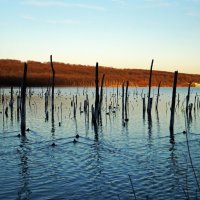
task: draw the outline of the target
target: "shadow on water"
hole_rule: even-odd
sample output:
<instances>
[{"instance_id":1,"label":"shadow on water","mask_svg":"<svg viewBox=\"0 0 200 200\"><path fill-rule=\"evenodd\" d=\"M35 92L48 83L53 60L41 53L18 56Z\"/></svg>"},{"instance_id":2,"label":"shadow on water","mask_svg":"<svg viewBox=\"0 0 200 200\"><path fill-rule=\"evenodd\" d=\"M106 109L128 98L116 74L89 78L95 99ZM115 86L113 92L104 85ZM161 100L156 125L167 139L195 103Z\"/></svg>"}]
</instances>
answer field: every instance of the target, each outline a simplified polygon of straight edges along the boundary
<instances>
[{"instance_id":1,"label":"shadow on water","mask_svg":"<svg viewBox=\"0 0 200 200\"><path fill-rule=\"evenodd\" d=\"M29 187L29 171L28 160L28 156L27 141L28 143L26 136L21 136L21 141L20 148L21 148L18 152L20 157L20 161L21 171L20 170L21 178L21 186L18 191L17 198L15 199L19 200L22 199L26 199L26 200L30 199L31 191Z\"/></svg>"}]
</instances>

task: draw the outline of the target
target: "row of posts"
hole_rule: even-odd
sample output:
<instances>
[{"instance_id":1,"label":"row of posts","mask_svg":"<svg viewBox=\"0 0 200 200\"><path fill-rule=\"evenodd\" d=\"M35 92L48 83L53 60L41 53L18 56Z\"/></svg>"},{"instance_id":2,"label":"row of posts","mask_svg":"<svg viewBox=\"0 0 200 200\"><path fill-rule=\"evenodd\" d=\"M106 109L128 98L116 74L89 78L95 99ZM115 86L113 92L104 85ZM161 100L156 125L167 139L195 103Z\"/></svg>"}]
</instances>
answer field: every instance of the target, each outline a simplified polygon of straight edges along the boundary
<instances>
[{"instance_id":1,"label":"row of posts","mask_svg":"<svg viewBox=\"0 0 200 200\"><path fill-rule=\"evenodd\" d=\"M105 74L103 74L101 82L100 95L99 92L99 68L98 63L96 63L95 74L95 106L91 105L92 117L92 123L96 128L101 120L101 111L103 99L103 88L104 84ZM21 119L21 129L22 135L25 135L26 127L26 98L27 76L27 65L25 62L24 69L23 78L21 88L21 97L18 96L17 100L17 104L18 112L20 109ZM175 71L174 76L171 105L170 112L171 110L170 117L170 124L169 128L171 137L173 137L174 127L174 120L176 97L176 92L178 75L178 71ZM124 123L128 121L128 117L127 113L128 109L128 89L129 83L127 80L126 85L126 91L124 91L124 81L122 84L122 122ZM154 60L152 60L150 69L149 86L148 92L147 113L149 115L151 115L152 105L151 91L152 77L152 72ZM55 76L55 71L52 60L52 54L50 57L50 61L52 72L52 120L54 120L54 98ZM188 93L186 97L186 114L190 116L194 105L191 102L189 105L191 82L188 88ZM84 111L89 113L89 101L88 96L84 101ZM158 105L160 93L161 80L158 86L157 98L155 107L158 111ZM47 116L48 114L47 108L48 106L48 95L46 91L45 96L45 110ZM10 105L11 111L13 108L13 87L11 87L11 96ZM146 110L145 94L143 98L143 115ZM76 113L77 103L73 102L74 110L74 117L76 117ZM117 107L118 105L118 86L117 88ZM194 107L196 104L197 99L195 95L195 100ZM178 106L180 100L178 94Z\"/></svg>"}]
</instances>

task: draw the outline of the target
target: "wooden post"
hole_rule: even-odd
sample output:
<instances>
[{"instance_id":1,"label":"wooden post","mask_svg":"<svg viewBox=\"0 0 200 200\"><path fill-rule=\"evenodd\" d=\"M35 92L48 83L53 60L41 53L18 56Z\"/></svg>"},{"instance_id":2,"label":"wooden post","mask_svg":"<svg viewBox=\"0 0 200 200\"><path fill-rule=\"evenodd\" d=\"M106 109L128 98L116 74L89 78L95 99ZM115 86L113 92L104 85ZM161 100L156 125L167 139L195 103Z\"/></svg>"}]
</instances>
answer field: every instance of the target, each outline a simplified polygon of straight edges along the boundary
<instances>
[{"instance_id":1,"label":"wooden post","mask_svg":"<svg viewBox=\"0 0 200 200\"><path fill-rule=\"evenodd\" d=\"M99 102L99 86L98 71L98 62L96 63L95 78L95 84L96 88L95 97L95 120L99 119L98 118L98 114Z\"/></svg>"},{"instance_id":2,"label":"wooden post","mask_svg":"<svg viewBox=\"0 0 200 200\"><path fill-rule=\"evenodd\" d=\"M123 81L122 88L122 121L124 124L124 83Z\"/></svg>"},{"instance_id":3,"label":"wooden post","mask_svg":"<svg viewBox=\"0 0 200 200\"><path fill-rule=\"evenodd\" d=\"M13 108L13 86L11 86L11 93L10 106L12 110Z\"/></svg>"},{"instance_id":4,"label":"wooden post","mask_svg":"<svg viewBox=\"0 0 200 200\"><path fill-rule=\"evenodd\" d=\"M55 72L52 60L52 55L50 55L50 60L52 72L52 115L53 117L54 107L54 93L55 79Z\"/></svg>"},{"instance_id":5,"label":"wooden post","mask_svg":"<svg viewBox=\"0 0 200 200\"><path fill-rule=\"evenodd\" d=\"M156 110L158 110L158 102L160 94L160 89L161 81L160 81L158 86L158 90L156 104Z\"/></svg>"},{"instance_id":6,"label":"wooden post","mask_svg":"<svg viewBox=\"0 0 200 200\"><path fill-rule=\"evenodd\" d=\"M118 103L118 82L117 85L117 108L119 106Z\"/></svg>"},{"instance_id":7,"label":"wooden post","mask_svg":"<svg viewBox=\"0 0 200 200\"><path fill-rule=\"evenodd\" d=\"M10 102L11 116L11 122L13 119L13 102L14 104L13 95L13 86L11 86L11 97Z\"/></svg>"},{"instance_id":8,"label":"wooden post","mask_svg":"<svg viewBox=\"0 0 200 200\"><path fill-rule=\"evenodd\" d=\"M101 82L101 86L100 97L99 110L99 114L101 111L103 98L103 88L104 82L105 74L103 74L102 81Z\"/></svg>"},{"instance_id":9,"label":"wooden post","mask_svg":"<svg viewBox=\"0 0 200 200\"><path fill-rule=\"evenodd\" d=\"M171 111L170 126L170 131L171 135L173 134L174 126L174 117L175 109L176 95L176 89L177 83L178 71L175 71L174 76L173 90L172 95Z\"/></svg>"},{"instance_id":10,"label":"wooden post","mask_svg":"<svg viewBox=\"0 0 200 200\"><path fill-rule=\"evenodd\" d=\"M154 60L152 59L150 70L149 86L148 97L147 113L149 114L151 111L150 99L151 93L151 89L152 75L152 71Z\"/></svg>"},{"instance_id":11,"label":"wooden post","mask_svg":"<svg viewBox=\"0 0 200 200\"><path fill-rule=\"evenodd\" d=\"M27 74L27 65L25 62L24 67L24 71L22 84L21 91L21 131L22 135L25 135L26 125L26 90Z\"/></svg>"},{"instance_id":12,"label":"wooden post","mask_svg":"<svg viewBox=\"0 0 200 200\"><path fill-rule=\"evenodd\" d=\"M128 91L129 81L127 81L126 88L125 102L125 121L128 121L127 111L128 97Z\"/></svg>"},{"instance_id":13,"label":"wooden post","mask_svg":"<svg viewBox=\"0 0 200 200\"><path fill-rule=\"evenodd\" d=\"M145 102L145 93L143 99L142 97L143 103L143 114L145 114L146 107Z\"/></svg>"},{"instance_id":14,"label":"wooden post","mask_svg":"<svg viewBox=\"0 0 200 200\"><path fill-rule=\"evenodd\" d=\"M188 116L188 109L190 97L190 91L191 83L189 83L188 89L188 93L186 97L186 113Z\"/></svg>"}]
</instances>

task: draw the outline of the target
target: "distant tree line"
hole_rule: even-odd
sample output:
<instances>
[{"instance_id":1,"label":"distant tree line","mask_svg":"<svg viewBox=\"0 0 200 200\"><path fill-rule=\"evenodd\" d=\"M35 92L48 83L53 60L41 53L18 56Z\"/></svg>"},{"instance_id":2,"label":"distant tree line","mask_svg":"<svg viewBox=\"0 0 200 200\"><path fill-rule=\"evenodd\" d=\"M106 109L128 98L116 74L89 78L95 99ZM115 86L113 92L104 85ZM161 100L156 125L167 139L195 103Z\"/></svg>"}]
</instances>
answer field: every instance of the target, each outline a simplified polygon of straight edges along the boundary
<instances>
[{"instance_id":1,"label":"distant tree line","mask_svg":"<svg viewBox=\"0 0 200 200\"><path fill-rule=\"evenodd\" d=\"M95 68L96 67L92 66L69 64L54 62L55 72L56 70L55 79L55 86L88 87L93 87L95 84L94 78ZM129 86L140 87L146 87L148 84L149 74L149 70L137 69L120 69L109 67L99 67L99 77L102 77L105 73L105 86L108 87L120 85L125 81L129 80ZM16 60L4 59L0 59L0 86L20 86L21 84L23 73L23 62ZM28 86L49 86L51 83L51 68L49 62L44 63L33 61L27 61L28 66L27 81ZM171 87L173 80L173 73L169 72L161 71L157 71L153 70L152 86L158 86L159 82L162 81L162 87ZM200 82L200 75L179 73L178 86L187 87L189 82Z\"/></svg>"}]
</instances>

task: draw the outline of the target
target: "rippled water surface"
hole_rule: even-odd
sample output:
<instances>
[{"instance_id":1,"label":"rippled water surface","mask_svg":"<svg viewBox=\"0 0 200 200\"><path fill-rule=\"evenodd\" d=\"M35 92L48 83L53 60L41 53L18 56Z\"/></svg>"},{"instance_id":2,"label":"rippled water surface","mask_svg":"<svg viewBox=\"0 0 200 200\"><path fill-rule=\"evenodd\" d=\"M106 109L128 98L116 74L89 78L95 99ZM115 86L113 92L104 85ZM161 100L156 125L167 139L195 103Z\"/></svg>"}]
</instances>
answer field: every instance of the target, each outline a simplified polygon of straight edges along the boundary
<instances>
[{"instance_id":1,"label":"rippled water surface","mask_svg":"<svg viewBox=\"0 0 200 200\"><path fill-rule=\"evenodd\" d=\"M14 88L14 107L12 113L9 105L10 97L10 88L1 88L0 119L0 199L97 199L191 199L200 198L200 191L198 187L200 180L200 122L200 110L198 105L199 89L191 89L190 103L195 103L195 110L193 105L192 115L187 119L185 115L185 100L187 93L187 89L177 88L180 100L179 107L177 102L175 117L174 142L170 142L170 136L169 125L172 88L161 88L158 109L156 113L155 107L157 89L153 89L152 94L153 100L152 115L147 117L147 113L143 113L142 96L147 93L147 88L129 88L129 95L128 114L129 122L122 124L121 89L119 89L118 102L119 106L117 106L117 93L116 88L105 89L102 111L102 122L96 131L92 125L91 120L91 106L94 102L94 89L74 88L55 88L55 108L53 120L51 110L51 96L49 96L48 109L49 118L45 120L45 101L44 94L47 89L33 88L27 90L26 119L26 126L31 130L26 132L26 137L18 137L20 130L20 118L17 114L17 103L16 94L19 88ZM89 114L82 112L86 94L88 94L90 107ZM76 102L76 94L77 100L76 118L74 118L74 109L71 101ZM4 114L8 106L8 117ZM4 106L2 102L2 94L4 94ZM188 130L188 134L183 134L183 130ZM191 160L188 151L188 144L191 155ZM29 90L33 96L29 97ZM79 134L79 139L74 137ZM75 138L78 142L74 143Z\"/></svg>"}]
</instances>

